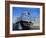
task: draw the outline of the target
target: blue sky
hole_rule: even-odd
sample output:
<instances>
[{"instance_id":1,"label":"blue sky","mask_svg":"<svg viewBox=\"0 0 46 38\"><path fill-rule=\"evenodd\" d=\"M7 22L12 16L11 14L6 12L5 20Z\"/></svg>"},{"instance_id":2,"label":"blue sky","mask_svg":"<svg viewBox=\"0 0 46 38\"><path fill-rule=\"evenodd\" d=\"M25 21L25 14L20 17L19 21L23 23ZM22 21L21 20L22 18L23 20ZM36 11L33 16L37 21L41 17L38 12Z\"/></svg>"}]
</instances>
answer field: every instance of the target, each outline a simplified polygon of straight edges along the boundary
<instances>
[{"instance_id":1,"label":"blue sky","mask_svg":"<svg viewBox=\"0 0 46 38\"><path fill-rule=\"evenodd\" d=\"M18 7L13 7L12 10L13 10L12 13L12 21L14 22L17 16L18 17L19 15L19 18L24 11L25 11L29 12L33 14L32 16L36 17L40 15L40 8L30 8ZM30 15L30 17L31 17L31 16ZM15 18L15 19L14 20L14 18ZM33 19L34 19L34 18L33 17Z\"/></svg>"},{"instance_id":2,"label":"blue sky","mask_svg":"<svg viewBox=\"0 0 46 38\"><path fill-rule=\"evenodd\" d=\"M33 15L34 17L35 15L35 17L40 15L40 8L30 8L18 7L13 7L13 16L20 16L22 12L23 13L25 11L31 12Z\"/></svg>"}]
</instances>

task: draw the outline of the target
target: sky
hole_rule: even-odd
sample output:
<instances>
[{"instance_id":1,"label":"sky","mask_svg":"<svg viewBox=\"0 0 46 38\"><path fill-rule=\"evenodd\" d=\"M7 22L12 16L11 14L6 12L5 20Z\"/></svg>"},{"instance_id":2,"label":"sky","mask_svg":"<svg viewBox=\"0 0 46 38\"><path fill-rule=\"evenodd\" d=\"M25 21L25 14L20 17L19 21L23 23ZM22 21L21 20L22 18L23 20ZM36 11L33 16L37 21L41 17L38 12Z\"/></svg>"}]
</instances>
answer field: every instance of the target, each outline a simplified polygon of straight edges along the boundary
<instances>
[{"instance_id":1,"label":"sky","mask_svg":"<svg viewBox=\"0 0 46 38\"><path fill-rule=\"evenodd\" d=\"M38 16L40 13L40 8L26 8L22 7L24 8L20 7L13 7L13 16L20 16L22 12L23 13L25 11L27 11L33 13L34 16Z\"/></svg>"},{"instance_id":2,"label":"sky","mask_svg":"<svg viewBox=\"0 0 46 38\"><path fill-rule=\"evenodd\" d=\"M13 23L15 21L16 17L20 17L23 12L26 11L32 13L32 16L35 17L39 16L40 14L40 8L30 8L18 7L13 7L12 10L13 10L12 13L13 11L12 15ZM15 18L15 19L14 20L14 18Z\"/></svg>"}]
</instances>

